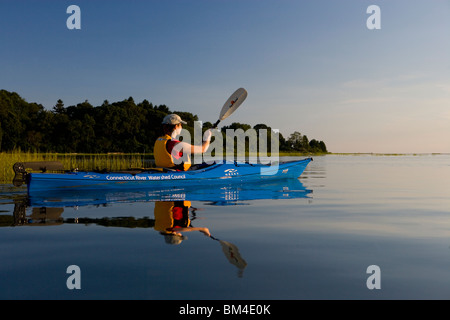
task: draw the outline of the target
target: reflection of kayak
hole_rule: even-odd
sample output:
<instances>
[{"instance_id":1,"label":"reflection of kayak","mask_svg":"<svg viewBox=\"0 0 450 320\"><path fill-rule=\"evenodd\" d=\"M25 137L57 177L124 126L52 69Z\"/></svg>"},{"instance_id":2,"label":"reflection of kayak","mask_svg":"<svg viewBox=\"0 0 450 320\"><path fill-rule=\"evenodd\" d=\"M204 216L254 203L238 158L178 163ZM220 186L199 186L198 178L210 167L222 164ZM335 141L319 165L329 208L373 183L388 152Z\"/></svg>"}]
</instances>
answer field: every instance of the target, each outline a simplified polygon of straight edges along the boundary
<instances>
[{"instance_id":1,"label":"reflection of kayak","mask_svg":"<svg viewBox=\"0 0 450 320\"><path fill-rule=\"evenodd\" d=\"M145 188L178 187L198 185L208 186L214 184L219 185L223 185L231 183L261 182L272 180L299 177L312 159L308 158L303 160L286 162L282 162L276 165L270 165L243 163L218 163L199 169L186 171L164 170L155 170L127 172L77 172L55 173L27 173L28 192L31 193L41 190L82 189L88 190L120 188Z\"/></svg>"},{"instance_id":2,"label":"reflection of kayak","mask_svg":"<svg viewBox=\"0 0 450 320\"><path fill-rule=\"evenodd\" d=\"M91 205L102 205L112 203L146 202L155 201L201 201L213 205L229 205L242 204L243 201L266 199L283 199L306 198L312 190L307 190L298 179L280 179L278 180L265 181L254 183L234 183L221 185L199 186L165 187L155 188L151 189L147 188L114 189L68 190L61 189L48 191L36 191L29 194L28 201L30 206L37 207L67 207Z\"/></svg>"}]
</instances>

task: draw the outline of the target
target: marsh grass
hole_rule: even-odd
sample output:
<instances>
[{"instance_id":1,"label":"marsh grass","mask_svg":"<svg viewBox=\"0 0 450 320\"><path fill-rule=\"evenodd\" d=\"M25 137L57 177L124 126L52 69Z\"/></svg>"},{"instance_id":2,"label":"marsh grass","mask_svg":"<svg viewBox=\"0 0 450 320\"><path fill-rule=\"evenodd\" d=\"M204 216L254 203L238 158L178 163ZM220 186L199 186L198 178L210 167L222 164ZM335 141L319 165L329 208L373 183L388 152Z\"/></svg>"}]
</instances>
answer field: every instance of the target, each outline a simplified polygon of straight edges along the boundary
<instances>
[{"instance_id":1,"label":"marsh grass","mask_svg":"<svg viewBox=\"0 0 450 320\"><path fill-rule=\"evenodd\" d=\"M10 183L14 177L13 165L17 162L48 161L60 161L64 166L65 170L70 170L74 169L83 170L100 170L105 169L109 171L118 170L124 170L132 168L152 167L152 154L124 154L120 153L110 154L69 154L47 153L24 152L18 151L0 152L0 183Z\"/></svg>"},{"instance_id":2,"label":"marsh grass","mask_svg":"<svg viewBox=\"0 0 450 320\"><path fill-rule=\"evenodd\" d=\"M105 169L108 171L124 170L132 168L148 168L153 166L153 154L131 154L119 153L97 154L90 154L66 153L68 154L54 153L24 152L19 150L8 152L0 152L0 183L11 183L14 177L13 165L17 162L48 161L57 161L61 162L66 170L70 170L77 169L81 171L101 170ZM279 152L278 156L310 156L314 154L306 153ZM269 153L268 156L274 156ZM250 155L246 152L247 157Z\"/></svg>"}]
</instances>

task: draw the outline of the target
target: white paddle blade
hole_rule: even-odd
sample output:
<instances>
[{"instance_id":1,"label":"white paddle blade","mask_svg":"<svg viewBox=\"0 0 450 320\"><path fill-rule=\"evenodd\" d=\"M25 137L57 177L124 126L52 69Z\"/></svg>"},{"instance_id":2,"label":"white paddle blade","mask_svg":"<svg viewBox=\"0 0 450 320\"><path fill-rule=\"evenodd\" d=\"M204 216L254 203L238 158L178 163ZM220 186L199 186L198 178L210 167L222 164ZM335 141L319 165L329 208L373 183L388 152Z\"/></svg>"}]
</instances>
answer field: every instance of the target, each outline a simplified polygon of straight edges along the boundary
<instances>
[{"instance_id":1,"label":"white paddle blade","mask_svg":"<svg viewBox=\"0 0 450 320\"><path fill-rule=\"evenodd\" d=\"M231 264L235 265L238 269L242 271L246 268L247 264L247 262L242 258L238 248L233 244L229 242L220 240L219 241L222 247L222 249L226 257Z\"/></svg>"},{"instance_id":2,"label":"white paddle blade","mask_svg":"<svg viewBox=\"0 0 450 320\"><path fill-rule=\"evenodd\" d=\"M220 121L224 120L225 119L229 116L243 103L247 96L247 92L244 88L240 88L235 91L225 103L220 113Z\"/></svg>"}]
</instances>

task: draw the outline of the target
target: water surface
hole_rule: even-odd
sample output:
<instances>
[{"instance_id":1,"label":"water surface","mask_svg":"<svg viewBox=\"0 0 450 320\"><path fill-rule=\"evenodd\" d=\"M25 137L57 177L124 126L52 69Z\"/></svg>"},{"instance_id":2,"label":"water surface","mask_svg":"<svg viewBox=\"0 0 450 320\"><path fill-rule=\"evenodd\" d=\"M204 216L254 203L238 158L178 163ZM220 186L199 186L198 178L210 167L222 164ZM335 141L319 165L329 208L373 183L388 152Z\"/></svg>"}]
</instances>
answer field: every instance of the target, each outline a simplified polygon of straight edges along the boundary
<instances>
[{"instance_id":1,"label":"water surface","mask_svg":"<svg viewBox=\"0 0 450 320\"><path fill-rule=\"evenodd\" d=\"M200 231L182 232L184 238L175 239L161 234L161 213L167 201L157 201L144 192L98 195L90 202L80 196L75 203L61 197L54 197L51 202L34 204L27 199L25 187L1 186L0 197L1 226L0 231L0 299L155 299L159 300L240 299L298 300L303 299L448 299L450 293L450 155L383 156L373 155L328 155L314 158L296 185L282 183L264 199L252 199L241 190L228 190L221 199L202 199L197 192L178 193L173 201L191 201L188 211L189 227L208 229L213 239ZM66 282L70 275L66 272L69 265L78 265L81 271L81 289L69 290ZM372 265L379 265L381 288L369 290L366 283L369 276L366 269Z\"/></svg>"}]
</instances>

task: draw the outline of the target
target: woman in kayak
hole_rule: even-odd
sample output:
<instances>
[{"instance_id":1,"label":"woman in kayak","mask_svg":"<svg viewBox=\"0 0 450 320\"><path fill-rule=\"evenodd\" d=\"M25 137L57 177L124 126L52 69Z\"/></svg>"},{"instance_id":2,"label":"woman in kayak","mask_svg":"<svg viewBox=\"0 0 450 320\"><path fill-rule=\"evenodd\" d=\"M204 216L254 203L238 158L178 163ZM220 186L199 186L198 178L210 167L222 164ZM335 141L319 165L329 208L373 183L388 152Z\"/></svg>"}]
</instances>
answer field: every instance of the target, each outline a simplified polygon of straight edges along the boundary
<instances>
[{"instance_id":1,"label":"woman in kayak","mask_svg":"<svg viewBox=\"0 0 450 320\"><path fill-rule=\"evenodd\" d=\"M162 123L163 129L163 135L158 138L157 139L154 146L154 151L155 163L157 167L171 168L186 171L191 167L190 154L201 153L206 152L210 144L212 134L210 130L207 130L204 135L204 140L201 146L192 145L186 142L181 142L175 138L179 136L182 128L182 124L188 124L175 114L169 114L164 118Z\"/></svg>"},{"instance_id":2,"label":"woman in kayak","mask_svg":"<svg viewBox=\"0 0 450 320\"><path fill-rule=\"evenodd\" d=\"M154 209L154 230L159 231L161 235L163 235L167 244L179 244L184 240L188 238L181 233L187 232L198 231L209 237L211 236L209 229L204 227L193 227L191 224L191 219L188 213L194 213L196 209L191 207L191 201L156 201ZM191 208L192 212L189 212Z\"/></svg>"}]
</instances>

